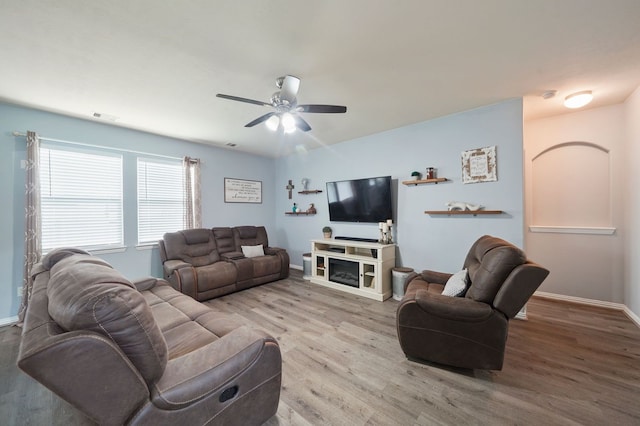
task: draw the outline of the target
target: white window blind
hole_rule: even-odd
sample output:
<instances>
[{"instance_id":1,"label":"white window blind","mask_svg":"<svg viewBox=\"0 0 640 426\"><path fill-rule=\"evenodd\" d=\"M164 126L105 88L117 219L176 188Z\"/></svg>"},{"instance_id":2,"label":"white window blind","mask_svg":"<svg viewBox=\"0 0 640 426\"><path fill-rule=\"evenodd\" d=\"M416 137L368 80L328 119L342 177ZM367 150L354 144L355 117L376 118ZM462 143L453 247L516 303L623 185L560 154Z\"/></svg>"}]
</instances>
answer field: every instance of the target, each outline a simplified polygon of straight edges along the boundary
<instances>
[{"instance_id":1,"label":"white window blind","mask_svg":"<svg viewBox=\"0 0 640 426\"><path fill-rule=\"evenodd\" d=\"M42 228L42 248L45 253L56 247L69 246L91 249L120 247L124 246L123 237L122 155L89 153L79 150L42 146L40 150L40 169Z\"/></svg>"},{"instance_id":2,"label":"white window blind","mask_svg":"<svg viewBox=\"0 0 640 426\"><path fill-rule=\"evenodd\" d=\"M137 188L138 210L138 244L144 244L155 243L163 237L164 233L177 231L185 228L184 219L184 174L181 160L176 161L155 159L137 158Z\"/></svg>"}]
</instances>

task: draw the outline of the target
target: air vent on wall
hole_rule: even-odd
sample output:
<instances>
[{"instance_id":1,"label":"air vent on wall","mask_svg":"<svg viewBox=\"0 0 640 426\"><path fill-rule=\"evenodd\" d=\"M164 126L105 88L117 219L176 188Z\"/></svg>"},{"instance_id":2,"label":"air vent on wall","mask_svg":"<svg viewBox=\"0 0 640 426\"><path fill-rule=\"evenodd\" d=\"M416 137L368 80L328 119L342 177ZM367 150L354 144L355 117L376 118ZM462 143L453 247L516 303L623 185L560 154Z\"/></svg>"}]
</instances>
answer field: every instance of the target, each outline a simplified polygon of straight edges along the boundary
<instances>
[{"instance_id":1,"label":"air vent on wall","mask_svg":"<svg viewBox=\"0 0 640 426\"><path fill-rule=\"evenodd\" d=\"M112 115L103 113L95 112L95 111L91 113L93 117L99 119L113 122L118 121L119 117Z\"/></svg>"}]
</instances>

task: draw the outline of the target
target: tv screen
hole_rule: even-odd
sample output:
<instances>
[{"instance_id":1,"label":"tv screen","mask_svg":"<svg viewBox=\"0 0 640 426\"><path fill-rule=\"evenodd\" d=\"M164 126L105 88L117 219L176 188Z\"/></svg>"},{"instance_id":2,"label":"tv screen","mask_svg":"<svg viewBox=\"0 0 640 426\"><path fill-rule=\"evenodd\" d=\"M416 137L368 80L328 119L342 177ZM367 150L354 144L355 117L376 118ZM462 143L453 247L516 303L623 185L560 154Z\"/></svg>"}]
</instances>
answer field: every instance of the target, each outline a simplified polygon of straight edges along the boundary
<instances>
[{"instance_id":1,"label":"tv screen","mask_svg":"<svg viewBox=\"0 0 640 426\"><path fill-rule=\"evenodd\" d=\"M330 182L326 183L330 221L358 222L365 222L378 223L392 218L391 176L378 177Z\"/></svg>"}]
</instances>

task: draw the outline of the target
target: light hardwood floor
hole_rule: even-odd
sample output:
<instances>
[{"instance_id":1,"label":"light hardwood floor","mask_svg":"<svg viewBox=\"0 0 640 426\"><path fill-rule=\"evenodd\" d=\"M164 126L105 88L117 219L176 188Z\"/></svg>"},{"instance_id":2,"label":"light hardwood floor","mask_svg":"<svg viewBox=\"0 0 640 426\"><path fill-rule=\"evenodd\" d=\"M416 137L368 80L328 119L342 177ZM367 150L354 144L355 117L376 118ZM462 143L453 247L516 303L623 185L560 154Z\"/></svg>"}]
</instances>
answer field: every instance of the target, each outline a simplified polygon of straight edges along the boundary
<instances>
[{"instance_id":1,"label":"light hardwood floor","mask_svg":"<svg viewBox=\"0 0 640 426\"><path fill-rule=\"evenodd\" d=\"M206 302L210 306L235 316L245 322L264 329L279 340L283 357L283 383L278 413L267 425L530 425L640 425L640 330L621 312L533 298L528 305L529 321L511 320L504 367L502 371L461 370L409 361L402 352L397 341L395 323L396 301L378 302L311 284L301 278L300 271L293 270L291 278ZM5 326L0 331L0 425L80 425L91 424L82 415L15 368L20 329Z\"/></svg>"}]
</instances>

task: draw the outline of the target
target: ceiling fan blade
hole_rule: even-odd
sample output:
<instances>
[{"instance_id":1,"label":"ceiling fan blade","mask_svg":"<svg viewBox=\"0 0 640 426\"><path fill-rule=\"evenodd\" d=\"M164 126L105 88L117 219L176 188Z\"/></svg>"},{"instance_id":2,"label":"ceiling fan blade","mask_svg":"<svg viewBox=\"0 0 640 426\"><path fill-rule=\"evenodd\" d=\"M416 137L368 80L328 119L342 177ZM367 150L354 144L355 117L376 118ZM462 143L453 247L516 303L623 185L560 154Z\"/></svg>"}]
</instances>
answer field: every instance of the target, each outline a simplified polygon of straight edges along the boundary
<instances>
[{"instance_id":1,"label":"ceiling fan blade","mask_svg":"<svg viewBox=\"0 0 640 426\"><path fill-rule=\"evenodd\" d=\"M280 98L289 102L290 103L294 103L299 89L300 83L300 79L296 77L287 74L284 78L280 92Z\"/></svg>"},{"instance_id":2,"label":"ceiling fan blade","mask_svg":"<svg viewBox=\"0 0 640 426\"><path fill-rule=\"evenodd\" d=\"M294 117L295 123L297 128L305 132L310 131L311 129L310 125L301 117L298 115L294 115Z\"/></svg>"},{"instance_id":3,"label":"ceiling fan blade","mask_svg":"<svg viewBox=\"0 0 640 426\"><path fill-rule=\"evenodd\" d=\"M265 121L269 119L272 116L277 114L274 112L270 112L252 121L244 126L245 127L252 127Z\"/></svg>"},{"instance_id":4,"label":"ceiling fan blade","mask_svg":"<svg viewBox=\"0 0 640 426\"><path fill-rule=\"evenodd\" d=\"M346 113L347 109L347 106L325 105L298 105L296 109L298 112L315 113Z\"/></svg>"},{"instance_id":5,"label":"ceiling fan blade","mask_svg":"<svg viewBox=\"0 0 640 426\"><path fill-rule=\"evenodd\" d=\"M216 97L242 102L249 103L262 106L273 106L269 103L268 103L260 101L235 96L220 94L216 94Z\"/></svg>"}]
</instances>

